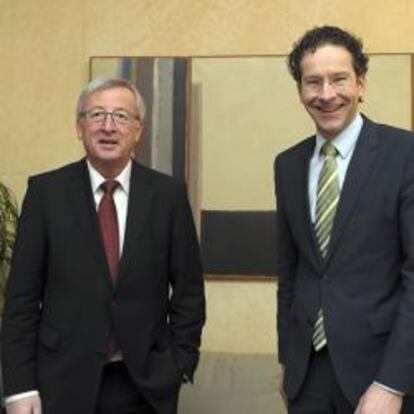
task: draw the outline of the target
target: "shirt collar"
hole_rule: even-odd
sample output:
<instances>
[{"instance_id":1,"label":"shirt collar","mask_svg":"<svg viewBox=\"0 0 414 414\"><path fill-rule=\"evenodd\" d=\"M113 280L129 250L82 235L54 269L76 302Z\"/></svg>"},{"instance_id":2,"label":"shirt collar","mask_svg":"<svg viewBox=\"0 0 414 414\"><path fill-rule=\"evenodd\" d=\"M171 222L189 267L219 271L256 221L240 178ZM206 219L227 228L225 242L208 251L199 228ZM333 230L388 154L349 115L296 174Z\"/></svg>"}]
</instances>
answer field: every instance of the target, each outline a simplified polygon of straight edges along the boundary
<instances>
[{"instance_id":1,"label":"shirt collar","mask_svg":"<svg viewBox=\"0 0 414 414\"><path fill-rule=\"evenodd\" d=\"M358 139L363 123L363 117L358 112L353 121L336 137L331 141L332 143L338 151L340 157L345 159L354 148ZM321 148L326 141L324 137L318 133L316 135L316 142L314 154L319 155Z\"/></svg>"},{"instance_id":2,"label":"shirt collar","mask_svg":"<svg viewBox=\"0 0 414 414\"><path fill-rule=\"evenodd\" d=\"M132 161L130 160L118 176L113 179L118 182L121 189L128 195L129 193L131 172L132 168ZM92 190L94 194L99 191L100 191L100 187L102 183L107 180L92 166L88 159L86 160L89 173Z\"/></svg>"}]
</instances>

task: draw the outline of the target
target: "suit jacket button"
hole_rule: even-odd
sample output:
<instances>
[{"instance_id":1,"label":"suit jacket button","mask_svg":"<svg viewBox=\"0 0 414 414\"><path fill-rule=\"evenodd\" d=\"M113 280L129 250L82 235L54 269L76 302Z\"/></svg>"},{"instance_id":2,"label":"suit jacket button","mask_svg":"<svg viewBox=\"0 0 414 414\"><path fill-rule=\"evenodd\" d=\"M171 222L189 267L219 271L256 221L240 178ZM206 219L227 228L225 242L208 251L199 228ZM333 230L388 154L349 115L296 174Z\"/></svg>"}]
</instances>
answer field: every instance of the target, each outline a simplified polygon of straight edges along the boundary
<instances>
[{"instance_id":1,"label":"suit jacket button","mask_svg":"<svg viewBox=\"0 0 414 414\"><path fill-rule=\"evenodd\" d=\"M323 282L326 284L330 283L331 279L329 276L330 275L324 274L322 280L323 278Z\"/></svg>"}]
</instances>

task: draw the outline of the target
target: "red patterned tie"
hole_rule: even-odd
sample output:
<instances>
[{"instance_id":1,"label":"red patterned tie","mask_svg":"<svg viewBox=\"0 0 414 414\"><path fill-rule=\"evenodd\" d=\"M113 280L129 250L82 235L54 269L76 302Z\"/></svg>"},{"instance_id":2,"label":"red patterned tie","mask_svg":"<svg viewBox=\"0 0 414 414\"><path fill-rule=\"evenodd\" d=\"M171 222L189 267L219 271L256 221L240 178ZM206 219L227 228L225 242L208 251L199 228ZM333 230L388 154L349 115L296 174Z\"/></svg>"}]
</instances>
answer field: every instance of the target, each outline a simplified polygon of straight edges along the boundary
<instances>
[{"instance_id":1,"label":"red patterned tie","mask_svg":"<svg viewBox=\"0 0 414 414\"><path fill-rule=\"evenodd\" d=\"M119 263L119 235L118 222L115 203L114 204L113 194L119 182L112 180L108 180L101 184L104 194L99 205L98 212L101 232L108 264L113 282L117 279Z\"/></svg>"},{"instance_id":2,"label":"red patterned tie","mask_svg":"<svg viewBox=\"0 0 414 414\"><path fill-rule=\"evenodd\" d=\"M119 182L112 180L108 180L101 184L104 194L100 202L98 209L99 222L107 260L111 275L112 281L115 282L118 276L119 258L119 235L118 222L116 208L113 197L113 194ZM110 360L117 351L118 347L116 343L115 338L111 335L107 351L107 359Z\"/></svg>"}]
</instances>

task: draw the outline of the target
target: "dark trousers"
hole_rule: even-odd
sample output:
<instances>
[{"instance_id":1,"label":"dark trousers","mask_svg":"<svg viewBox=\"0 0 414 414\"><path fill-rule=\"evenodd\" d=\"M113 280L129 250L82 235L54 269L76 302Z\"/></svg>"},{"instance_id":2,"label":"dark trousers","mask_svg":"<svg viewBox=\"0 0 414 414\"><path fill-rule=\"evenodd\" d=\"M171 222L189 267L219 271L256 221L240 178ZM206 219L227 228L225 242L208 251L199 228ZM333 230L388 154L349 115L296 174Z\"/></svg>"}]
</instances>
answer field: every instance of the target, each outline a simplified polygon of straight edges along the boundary
<instances>
[{"instance_id":1,"label":"dark trousers","mask_svg":"<svg viewBox=\"0 0 414 414\"><path fill-rule=\"evenodd\" d=\"M289 414L353 414L356 407L352 407L343 394L336 379L329 356L327 348L317 353L313 353L311 359L310 364L306 378L298 397L294 400L289 401ZM414 414L414 397L405 397L401 414Z\"/></svg>"},{"instance_id":2,"label":"dark trousers","mask_svg":"<svg viewBox=\"0 0 414 414\"><path fill-rule=\"evenodd\" d=\"M107 364L104 369L96 409L94 414L156 414L153 408L148 404L129 374L126 367L122 361Z\"/></svg>"},{"instance_id":3,"label":"dark trousers","mask_svg":"<svg viewBox=\"0 0 414 414\"><path fill-rule=\"evenodd\" d=\"M326 348L317 353L313 353L311 359L306 378L299 394L294 400L289 401L289 414L354 414L354 409L350 404L343 394L337 382L330 360L328 352Z\"/></svg>"}]
</instances>

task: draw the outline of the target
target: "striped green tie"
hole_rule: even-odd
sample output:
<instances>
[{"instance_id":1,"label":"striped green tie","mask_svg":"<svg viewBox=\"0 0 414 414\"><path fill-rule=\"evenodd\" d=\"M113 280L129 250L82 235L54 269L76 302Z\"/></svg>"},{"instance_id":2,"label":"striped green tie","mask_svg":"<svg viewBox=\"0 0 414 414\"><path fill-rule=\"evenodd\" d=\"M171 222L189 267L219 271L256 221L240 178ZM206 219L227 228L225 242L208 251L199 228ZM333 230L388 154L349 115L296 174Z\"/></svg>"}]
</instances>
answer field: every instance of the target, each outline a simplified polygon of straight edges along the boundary
<instances>
[{"instance_id":1,"label":"striped green tie","mask_svg":"<svg viewBox=\"0 0 414 414\"><path fill-rule=\"evenodd\" d=\"M338 151L331 143L327 142L322 147L321 152L325 157L324 164L321 171L318 182L315 222L315 230L321 254L325 259L328 249L335 215L339 199L340 192L336 159ZM321 308L317 316L317 320L314 327L313 338L313 345L315 350L318 351L324 347L327 343L324 326L323 313Z\"/></svg>"}]
</instances>

